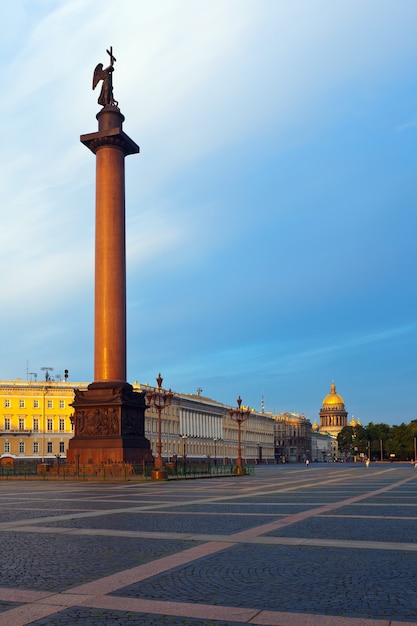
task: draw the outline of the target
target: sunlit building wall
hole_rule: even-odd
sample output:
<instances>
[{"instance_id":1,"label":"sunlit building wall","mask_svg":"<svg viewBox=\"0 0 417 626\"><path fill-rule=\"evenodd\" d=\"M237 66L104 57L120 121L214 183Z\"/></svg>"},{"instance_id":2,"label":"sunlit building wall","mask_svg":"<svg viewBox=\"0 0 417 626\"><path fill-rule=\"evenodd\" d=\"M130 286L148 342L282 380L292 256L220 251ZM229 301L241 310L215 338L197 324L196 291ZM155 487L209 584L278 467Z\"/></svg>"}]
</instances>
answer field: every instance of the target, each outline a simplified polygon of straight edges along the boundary
<instances>
[{"instance_id":1,"label":"sunlit building wall","mask_svg":"<svg viewBox=\"0 0 417 626\"><path fill-rule=\"evenodd\" d=\"M161 411L161 423L162 457L167 460L185 457L191 461L200 461L215 460L221 462L234 462L237 457L238 426L230 417L230 407L200 394L174 394L172 405ZM250 418L241 425L242 458L249 463L274 463L274 421L271 416L250 409ZM158 412L154 407L146 410L145 427L145 435L150 441L154 454L157 449L158 427ZM150 387L133 384L136 389L146 391Z\"/></svg>"},{"instance_id":2,"label":"sunlit building wall","mask_svg":"<svg viewBox=\"0 0 417 626\"><path fill-rule=\"evenodd\" d=\"M42 462L53 462L59 456L64 462L68 443L74 434L71 418L73 411L74 388L87 389L87 382L44 381L25 381L18 379L13 381L0 381L0 456ZM198 394L174 394L172 404L161 411L162 454L165 460L186 456L189 460L202 461L212 460L235 462L237 454L238 426L230 417L230 407ZM271 416L251 410L250 417L241 427L242 457L248 463L274 463L274 421ZM154 408L148 408L145 415L145 436L150 440L153 453L157 452L158 428L158 411ZM134 383L134 390L146 392L149 387Z\"/></svg>"},{"instance_id":3,"label":"sunlit building wall","mask_svg":"<svg viewBox=\"0 0 417 626\"><path fill-rule=\"evenodd\" d=\"M332 462L334 459L334 453L335 437L329 434L322 434L317 431L313 424L311 440L311 460L315 462Z\"/></svg>"},{"instance_id":4,"label":"sunlit building wall","mask_svg":"<svg viewBox=\"0 0 417 626\"><path fill-rule=\"evenodd\" d=\"M74 387L85 388L87 383L80 383L56 381L51 380L42 382L34 381L23 381L18 379L14 381L0 381L0 457L9 456L19 459L29 459L39 461L56 459L58 455L65 458L69 439L73 436L73 428L71 420L72 410L71 404L74 397Z\"/></svg>"},{"instance_id":5,"label":"sunlit building wall","mask_svg":"<svg viewBox=\"0 0 417 626\"><path fill-rule=\"evenodd\" d=\"M275 423L275 454L276 462L286 463L299 462L305 461L306 459L311 460L311 448L312 444L311 440L312 426L310 420L303 415L299 415L295 413L285 412L273 416Z\"/></svg>"}]
</instances>

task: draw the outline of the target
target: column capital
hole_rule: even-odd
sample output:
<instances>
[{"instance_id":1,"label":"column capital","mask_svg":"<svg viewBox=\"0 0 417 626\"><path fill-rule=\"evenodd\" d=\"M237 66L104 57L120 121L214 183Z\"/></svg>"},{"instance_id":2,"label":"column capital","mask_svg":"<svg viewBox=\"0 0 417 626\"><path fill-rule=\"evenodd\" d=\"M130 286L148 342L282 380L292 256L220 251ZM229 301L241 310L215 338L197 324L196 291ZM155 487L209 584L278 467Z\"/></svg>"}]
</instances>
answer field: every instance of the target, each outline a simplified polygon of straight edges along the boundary
<instances>
[{"instance_id":1,"label":"column capital","mask_svg":"<svg viewBox=\"0 0 417 626\"><path fill-rule=\"evenodd\" d=\"M80 141L95 154L101 147L114 147L120 149L124 154L126 156L130 154L135 154L141 152L139 147L122 129L115 127L117 128L103 130L88 134L80 135Z\"/></svg>"}]
</instances>

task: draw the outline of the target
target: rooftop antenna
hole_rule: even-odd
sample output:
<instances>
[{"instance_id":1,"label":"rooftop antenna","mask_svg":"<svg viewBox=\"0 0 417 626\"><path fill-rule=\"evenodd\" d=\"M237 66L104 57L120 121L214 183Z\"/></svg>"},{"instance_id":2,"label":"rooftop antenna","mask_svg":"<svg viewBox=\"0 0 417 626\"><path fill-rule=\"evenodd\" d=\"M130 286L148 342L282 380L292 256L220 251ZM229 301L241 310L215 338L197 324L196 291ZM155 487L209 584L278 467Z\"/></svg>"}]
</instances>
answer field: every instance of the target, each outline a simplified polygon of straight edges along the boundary
<instances>
[{"instance_id":1,"label":"rooftop antenna","mask_svg":"<svg viewBox=\"0 0 417 626\"><path fill-rule=\"evenodd\" d=\"M51 380L51 378L49 374L49 371L53 371L55 369L51 367L41 367L41 370L44 371L45 371L45 381L47 381L47 382Z\"/></svg>"},{"instance_id":2,"label":"rooftop antenna","mask_svg":"<svg viewBox=\"0 0 417 626\"><path fill-rule=\"evenodd\" d=\"M33 375L35 382L37 379L37 373L33 372L28 372L28 374L32 377ZM31 379L32 381L32 378Z\"/></svg>"}]
</instances>

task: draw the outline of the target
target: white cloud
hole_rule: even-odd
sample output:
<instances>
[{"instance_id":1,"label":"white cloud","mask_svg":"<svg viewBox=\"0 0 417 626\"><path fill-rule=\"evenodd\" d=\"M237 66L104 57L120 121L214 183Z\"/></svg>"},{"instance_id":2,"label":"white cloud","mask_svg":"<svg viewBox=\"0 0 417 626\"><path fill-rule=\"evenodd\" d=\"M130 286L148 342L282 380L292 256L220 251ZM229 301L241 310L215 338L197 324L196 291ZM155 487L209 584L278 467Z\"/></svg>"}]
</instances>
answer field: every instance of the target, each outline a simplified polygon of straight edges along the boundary
<instances>
[{"instance_id":1,"label":"white cloud","mask_svg":"<svg viewBox=\"0 0 417 626\"><path fill-rule=\"evenodd\" d=\"M417 118L414 118L409 121L400 125L397 127L397 131L400 132L407 131L407 130L415 128L417 125Z\"/></svg>"}]
</instances>

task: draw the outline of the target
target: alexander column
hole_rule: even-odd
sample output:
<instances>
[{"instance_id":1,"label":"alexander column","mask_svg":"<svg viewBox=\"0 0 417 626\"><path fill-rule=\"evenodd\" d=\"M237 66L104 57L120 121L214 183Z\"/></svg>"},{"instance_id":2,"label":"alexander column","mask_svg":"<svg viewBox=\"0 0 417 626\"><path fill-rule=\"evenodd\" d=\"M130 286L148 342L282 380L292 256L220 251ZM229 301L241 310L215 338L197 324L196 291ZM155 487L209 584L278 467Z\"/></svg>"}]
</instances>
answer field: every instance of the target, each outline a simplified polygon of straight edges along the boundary
<instances>
[{"instance_id":1,"label":"alexander column","mask_svg":"<svg viewBox=\"0 0 417 626\"><path fill-rule=\"evenodd\" d=\"M113 95L113 75L115 58L111 47L107 52L110 57L110 65L106 68L98 63L93 76L93 89L102 81L101 92L97 102L103 107L97 115L98 132L80 136L81 142L91 150L96 157L96 218L95 253L94 381L86 391L75 390L73 423L75 431L67 452L68 463L86 464L127 462L134 463L152 460L149 441L144 437L144 424L145 402L144 393L134 392L132 386L126 382L126 262L125 239L125 175L124 160L127 155L139 153L139 146L121 130L124 118Z\"/></svg>"}]
</instances>

